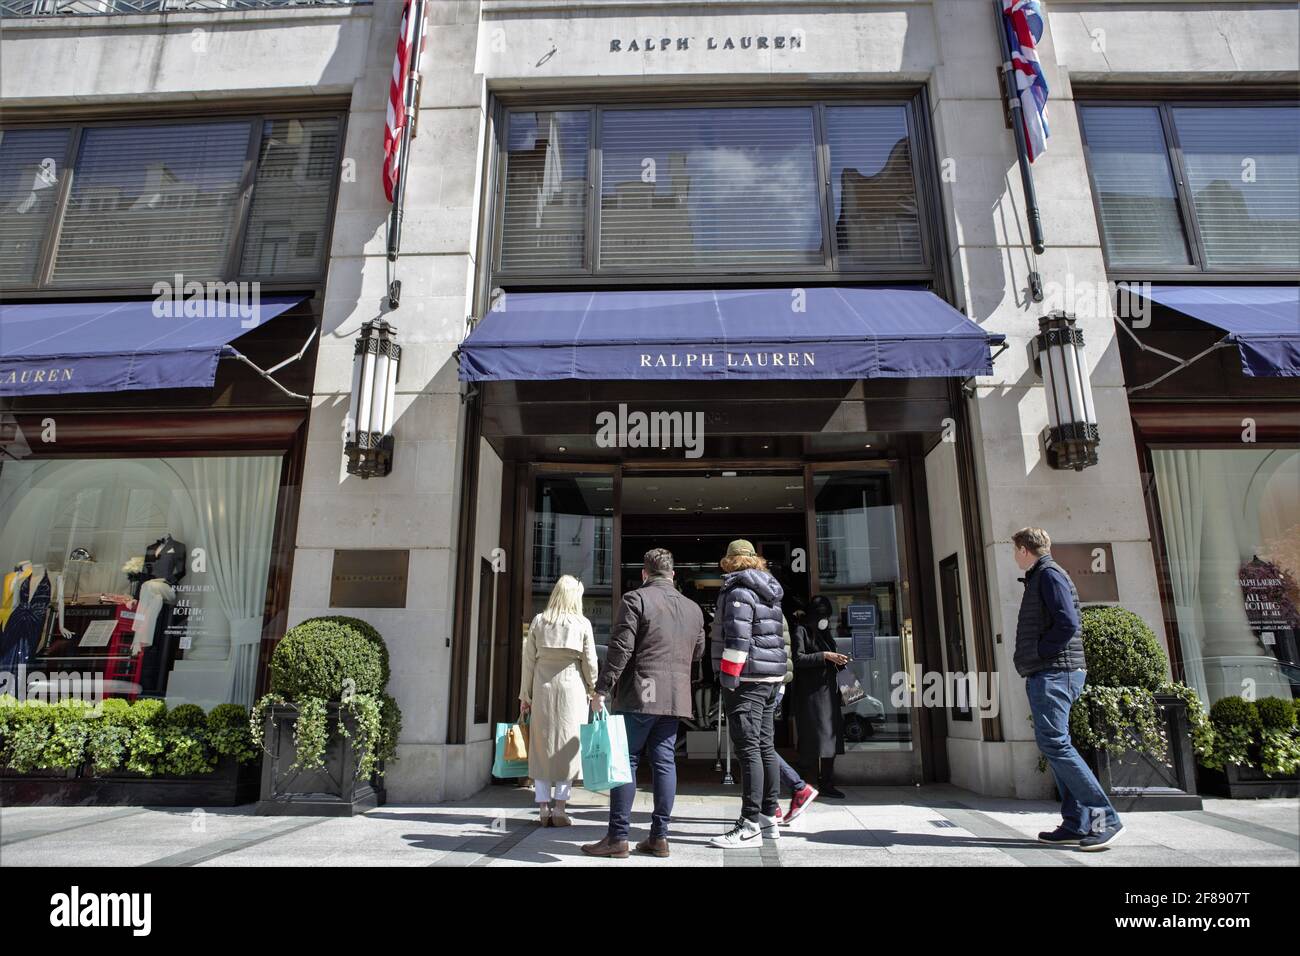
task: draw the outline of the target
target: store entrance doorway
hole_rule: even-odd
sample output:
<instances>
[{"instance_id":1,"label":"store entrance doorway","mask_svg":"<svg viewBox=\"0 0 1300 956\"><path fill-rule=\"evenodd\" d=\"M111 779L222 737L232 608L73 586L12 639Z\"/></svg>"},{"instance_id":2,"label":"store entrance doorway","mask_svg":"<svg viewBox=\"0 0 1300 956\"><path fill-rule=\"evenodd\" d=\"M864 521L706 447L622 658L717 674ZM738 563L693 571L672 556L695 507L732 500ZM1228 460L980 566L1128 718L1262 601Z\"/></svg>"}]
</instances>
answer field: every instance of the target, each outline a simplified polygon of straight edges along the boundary
<instances>
[{"instance_id":1,"label":"store entrance doorway","mask_svg":"<svg viewBox=\"0 0 1300 956\"><path fill-rule=\"evenodd\" d=\"M808 586L804 478L802 470L744 470L721 469L692 472L644 472L624 474L622 485L622 538L620 583L624 591L640 586L643 554L654 548L666 548L673 553L677 585L681 592L701 605L709 641L714 640L712 625L722 574L719 565L730 541L743 538L750 541L784 589L783 610L792 625L808 601ZM726 769L727 741L719 731L720 692L708 649L693 679L693 714L684 722L678 738L679 772L689 778L713 780ZM793 745L793 728L783 712L777 722L777 746L782 749Z\"/></svg>"},{"instance_id":2,"label":"store entrance doorway","mask_svg":"<svg viewBox=\"0 0 1300 956\"><path fill-rule=\"evenodd\" d=\"M527 522L522 526L522 552L530 557L522 576L518 622L521 639L534 615L542 610L559 575L572 573L584 583L584 610L593 627L599 662L604 662L618 602L625 591L640 586L643 554L654 547L667 547L674 555L678 588L697 601L710 624L723 576L718 564L731 540L745 537L766 560L785 591L783 609L793 626L814 595L825 595L833 607L832 637L860 686L860 696L843 701L845 753L835 762L844 782L912 783L921 780L925 729L911 708L921 664L913 638L915 555L907 546L914 526L909 495L897 461L860 462L707 462L689 467L658 464L535 463L527 471ZM693 682L693 708L678 737L679 767L688 779L718 783L727 746L718 736L719 686L707 656ZM798 740L793 719L786 715L777 723L777 748L797 767ZM512 686L517 686L519 670L512 664Z\"/></svg>"}]
</instances>

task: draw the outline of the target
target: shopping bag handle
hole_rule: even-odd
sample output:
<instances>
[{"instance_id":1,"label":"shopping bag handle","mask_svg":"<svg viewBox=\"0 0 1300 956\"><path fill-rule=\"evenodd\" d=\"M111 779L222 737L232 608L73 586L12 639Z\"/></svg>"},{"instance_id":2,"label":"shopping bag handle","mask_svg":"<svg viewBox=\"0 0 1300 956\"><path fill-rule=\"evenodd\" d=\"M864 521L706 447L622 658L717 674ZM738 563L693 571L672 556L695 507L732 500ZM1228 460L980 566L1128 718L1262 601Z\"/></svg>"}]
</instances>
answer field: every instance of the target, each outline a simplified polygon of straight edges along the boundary
<instances>
[{"instance_id":1,"label":"shopping bag handle","mask_svg":"<svg viewBox=\"0 0 1300 956\"><path fill-rule=\"evenodd\" d=\"M589 723L606 720L609 717L607 707L602 703L600 708L598 711L592 710Z\"/></svg>"}]
</instances>

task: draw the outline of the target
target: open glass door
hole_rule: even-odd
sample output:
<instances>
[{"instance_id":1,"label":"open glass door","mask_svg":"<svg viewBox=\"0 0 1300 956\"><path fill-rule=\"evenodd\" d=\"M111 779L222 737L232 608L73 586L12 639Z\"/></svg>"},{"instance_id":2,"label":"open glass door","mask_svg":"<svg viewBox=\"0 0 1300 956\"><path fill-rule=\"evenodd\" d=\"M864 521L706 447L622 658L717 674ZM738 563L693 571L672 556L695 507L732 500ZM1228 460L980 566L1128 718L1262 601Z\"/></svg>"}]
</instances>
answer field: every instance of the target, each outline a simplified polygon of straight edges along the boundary
<instances>
[{"instance_id":1,"label":"open glass door","mask_svg":"<svg viewBox=\"0 0 1300 956\"><path fill-rule=\"evenodd\" d=\"M531 469L529 494L530 538L528 546L530 556L528 589L525 596L521 640L534 616L544 610L557 579L565 573L578 578L584 585L583 603L585 616L592 622L599 661L603 663L610 635L614 605L620 596L616 570L619 565L619 482L616 467L566 465L561 467L537 464Z\"/></svg>"},{"instance_id":2,"label":"open glass door","mask_svg":"<svg viewBox=\"0 0 1300 956\"><path fill-rule=\"evenodd\" d=\"M837 613L835 638L839 651L852 659L848 666L867 693L863 698L843 706L846 751L913 751L913 729L909 704L915 681L915 656L912 646L910 599L903 531L904 518L896 469L888 464L809 465L805 484L809 491L809 539L815 543L810 556L813 591L829 598Z\"/></svg>"}]
</instances>

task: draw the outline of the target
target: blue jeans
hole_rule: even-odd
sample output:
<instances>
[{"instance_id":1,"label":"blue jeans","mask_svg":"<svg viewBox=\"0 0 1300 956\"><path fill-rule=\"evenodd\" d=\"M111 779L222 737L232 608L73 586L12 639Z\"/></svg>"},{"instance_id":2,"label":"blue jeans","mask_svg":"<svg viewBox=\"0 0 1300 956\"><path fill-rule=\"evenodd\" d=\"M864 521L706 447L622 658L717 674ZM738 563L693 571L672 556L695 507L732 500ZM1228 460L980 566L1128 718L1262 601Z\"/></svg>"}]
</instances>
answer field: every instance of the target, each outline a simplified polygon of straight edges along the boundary
<instances>
[{"instance_id":1,"label":"blue jeans","mask_svg":"<svg viewBox=\"0 0 1300 956\"><path fill-rule=\"evenodd\" d=\"M1052 771L1062 798L1062 818L1065 829L1080 834L1098 833L1120 825L1120 819L1097 779L1073 745L1069 731L1069 716L1072 706L1083 690L1086 674L1083 670L1050 669L1035 673L1025 680L1037 745Z\"/></svg>"},{"instance_id":2,"label":"blue jeans","mask_svg":"<svg viewBox=\"0 0 1300 956\"><path fill-rule=\"evenodd\" d=\"M654 838L666 838L675 797L676 783L676 741L680 719L676 716L633 713L623 713L628 742L632 782L610 790L610 819L607 838L612 842L626 841L629 832L631 813L636 793L636 777L639 761L643 752L647 753L651 764L654 800L650 836Z\"/></svg>"},{"instance_id":3,"label":"blue jeans","mask_svg":"<svg viewBox=\"0 0 1300 956\"><path fill-rule=\"evenodd\" d=\"M793 793L802 789L806 786L805 782L794 767L792 767L778 752L777 757L781 782L789 787Z\"/></svg>"}]
</instances>

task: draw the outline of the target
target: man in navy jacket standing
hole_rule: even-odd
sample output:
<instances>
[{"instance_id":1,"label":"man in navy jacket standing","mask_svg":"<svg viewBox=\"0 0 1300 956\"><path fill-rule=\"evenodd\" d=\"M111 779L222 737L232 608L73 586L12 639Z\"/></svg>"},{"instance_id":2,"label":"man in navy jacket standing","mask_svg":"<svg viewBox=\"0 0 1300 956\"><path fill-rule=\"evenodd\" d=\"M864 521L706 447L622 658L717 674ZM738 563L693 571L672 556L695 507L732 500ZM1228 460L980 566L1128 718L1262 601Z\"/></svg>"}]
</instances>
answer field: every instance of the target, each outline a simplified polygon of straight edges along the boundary
<instances>
[{"instance_id":1,"label":"man in navy jacket standing","mask_svg":"<svg viewBox=\"0 0 1300 956\"><path fill-rule=\"evenodd\" d=\"M1062 798L1062 824L1054 830L1038 834L1040 842L1076 846L1085 851L1106 850L1124 831L1124 827L1100 784L1071 741L1068 715L1084 687L1086 670L1077 591L1068 574L1051 558L1049 534L1038 528L1022 528L1012 536L1017 566L1024 572L1024 591L1017 624L1014 663L1020 676L1025 677L1036 742L1051 769Z\"/></svg>"}]
</instances>

